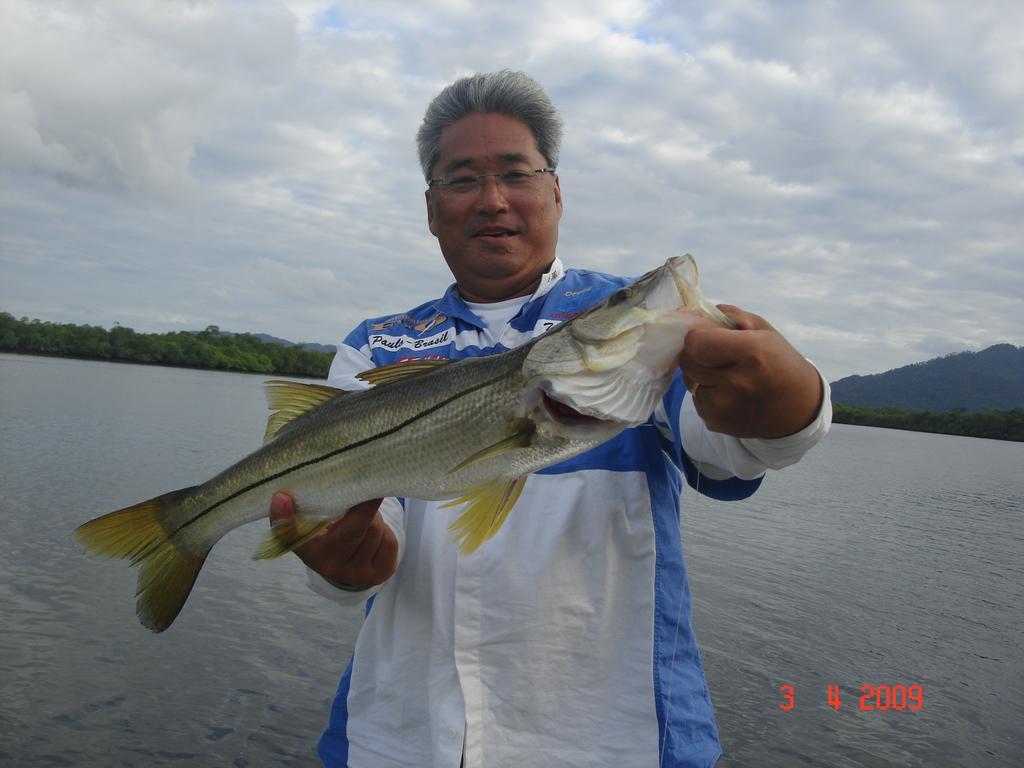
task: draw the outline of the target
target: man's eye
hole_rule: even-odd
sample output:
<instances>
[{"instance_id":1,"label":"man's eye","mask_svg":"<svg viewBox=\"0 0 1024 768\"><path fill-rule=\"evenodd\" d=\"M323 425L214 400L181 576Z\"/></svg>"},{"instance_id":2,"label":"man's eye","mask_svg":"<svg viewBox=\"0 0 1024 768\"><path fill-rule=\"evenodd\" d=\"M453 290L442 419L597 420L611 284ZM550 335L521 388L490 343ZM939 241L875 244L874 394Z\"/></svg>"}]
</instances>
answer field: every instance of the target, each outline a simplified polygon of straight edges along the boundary
<instances>
[{"instance_id":1,"label":"man's eye","mask_svg":"<svg viewBox=\"0 0 1024 768\"><path fill-rule=\"evenodd\" d=\"M504 172L501 177L504 184L515 185L524 183L533 175L524 171L517 171L513 170Z\"/></svg>"},{"instance_id":2,"label":"man's eye","mask_svg":"<svg viewBox=\"0 0 1024 768\"><path fill-rule=\"evenodd\" d=\"M458 176L447 179L447 186L451 189L459 192L470 191L477 186L477 179L473 176Z\"/></svg>"}]
</instances>

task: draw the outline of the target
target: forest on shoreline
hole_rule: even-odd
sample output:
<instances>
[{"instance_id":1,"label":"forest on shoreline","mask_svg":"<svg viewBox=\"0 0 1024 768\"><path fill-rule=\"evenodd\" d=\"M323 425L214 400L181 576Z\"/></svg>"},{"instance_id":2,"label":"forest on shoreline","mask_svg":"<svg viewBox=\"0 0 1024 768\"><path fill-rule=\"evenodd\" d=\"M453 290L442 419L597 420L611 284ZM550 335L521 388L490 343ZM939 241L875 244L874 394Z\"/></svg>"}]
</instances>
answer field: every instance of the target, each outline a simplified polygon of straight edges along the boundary
<instances>
[{"instance_id":1,"label":"forest on shoreline","mask_svg":"<svg viewBox=\"0 0 1024 768\"><path fill-rule=\"evenodd\" d=\"M0 312L0 351L28 354L75 357L89 359L326 379L332 357L331 353L264 341L250 334L223 334L216 325L197 332L179 331L160 334L138 333L129 327L117 326L109 330L96 326L55 323L25 318L17 319L5 312ZM860 406L835 403L833 422L837 423L1016 441L1024 441L1024 409L967 411L962 408L939 412L882 406Z\"/></svg>"},{"instance_id":2,"label":"forest on shoreline","mask_svg":"<svg viewBox=\"0 0 1024 768\"><path fill-rule=\"evenodd\" d=\"M128 327L116 326L109 330L96 326L55 323L25 318L17 319L5 312L0 312L0 351L182 367L318 378L326 378L332 357L331 353L306 349L301 346L266 342L250 334L225 334L215 325L198 332L138 333Z\"/></svg>"},{"instance_id":3,"label":"forest on shoreline","mask_svg":"<svg viewBox=\"0 0 1024 768\"><path fill-rule=\"evenodd\" d=\"M914 410L885 406L863 406L838 404L834 403L833 423L867 426L1014 441L1024 441L1024 409L1002 410L984 410L969 412L962 408L941 412Z\"/></svg>"}]
</instances>

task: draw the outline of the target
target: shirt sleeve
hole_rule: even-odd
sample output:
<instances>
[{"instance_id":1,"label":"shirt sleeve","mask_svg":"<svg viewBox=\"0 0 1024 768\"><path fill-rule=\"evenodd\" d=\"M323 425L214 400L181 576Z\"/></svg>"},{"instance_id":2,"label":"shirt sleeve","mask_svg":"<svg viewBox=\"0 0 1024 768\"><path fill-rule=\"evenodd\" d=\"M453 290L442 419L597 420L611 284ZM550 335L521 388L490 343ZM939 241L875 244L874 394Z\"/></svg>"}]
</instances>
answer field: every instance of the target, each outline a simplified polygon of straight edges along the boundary
<instances>
[{"instance_id":1,"label":"shirt sleeve","mask_svg":"<svg viewBox=\"0 0 1024 768\"><path fill-rule=\"evenodd\" d=\"M369 388L369 383L357 378L357 374L376 367L366 344L360 350L344 342L337 345L337 350L330 367L327 378L327 384L340 389L351 391Z\"/></svg>"},{"instance_id":2,"label":"shirt sleeve","mask_svg":"<svg viewBox=\"0 0 1024 768\"><path fill-rule=\"evenodd\" d=\"M358 343L359 328L351 333L347 339L337 345L337 351L330 367L327 380L328 385L349 391L367 389L371 386L366 382L357 378L357 374L376 367L370 355L368 345L363 344L360 349L353 346L352 342ZM376 593L384 585L378 585L364 589L353 589L330 582L311 568L306 567L307 583L314 592L343 605L359 605ZM398 558L400 563L405 546L404 523L404 509L400 501L393 496L383 499L380 509L383 520L394 532L399 547Z\"/></svg>"}]
</instances>

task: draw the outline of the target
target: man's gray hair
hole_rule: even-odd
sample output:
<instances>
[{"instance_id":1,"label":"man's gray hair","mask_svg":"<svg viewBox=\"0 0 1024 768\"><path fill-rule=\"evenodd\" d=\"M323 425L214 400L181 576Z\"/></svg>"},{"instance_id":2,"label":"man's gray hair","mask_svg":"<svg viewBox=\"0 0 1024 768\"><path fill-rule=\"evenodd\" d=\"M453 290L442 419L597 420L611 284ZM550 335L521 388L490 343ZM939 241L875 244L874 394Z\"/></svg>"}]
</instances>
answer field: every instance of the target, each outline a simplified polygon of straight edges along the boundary
<instances>
[{"instance_id":1,"label":"man's gray hair","mask_svg":"<svg viewBox=\"0 0 1024 768\"><path fill-rule=\"evenodd\" d=\"M498 72L477 74L457 80L439 93L429 105L417 134L418 155L425 179L430 180L432 170L440 155L440 140L443 130L464 117L476 113L498 113L519 119L530 128L540 151L551 168L557 167L562 131L562 120L557 110L539 83L522 72L503 70Z\"/></svg>"}]
</instances>

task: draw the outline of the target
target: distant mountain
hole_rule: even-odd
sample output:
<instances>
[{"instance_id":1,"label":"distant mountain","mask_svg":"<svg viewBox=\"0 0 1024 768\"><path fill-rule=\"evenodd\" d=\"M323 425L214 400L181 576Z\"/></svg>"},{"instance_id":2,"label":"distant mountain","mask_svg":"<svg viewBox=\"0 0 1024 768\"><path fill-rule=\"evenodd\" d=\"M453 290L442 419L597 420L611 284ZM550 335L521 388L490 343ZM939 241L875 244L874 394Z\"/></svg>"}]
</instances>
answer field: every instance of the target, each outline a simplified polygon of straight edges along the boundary
<instances>
[{"instance_id":1,"label":"distant mountain","mask_svg":"<svg viewBox=\"0 0 1024 768\"><path fill-rule=\"evenodd\" d=\"M304 349L312 351L334 354L337 350L335 345L328 345L311 342L298 343L263 333L248 333L252 336L265 343L272 343L284 346L298 346ZM211 326L207 329L216 329L216 333L222 336L230 337L238 334L234 332L221 330L216 326Z\"/></svg>"},{"instance_id":2,"label":"distant mountain","mask_svg":"<svg viewBox=\"0 0 1024 768\"><path fill-rule=\"evenodd\" d=\"M970 411L989 409L1007 410L1024 407L1024 347L1016 347L1010 344L998 344L981 351L957 353L873 375L853 375L831 383L833 402L846 405L889 406L918 410L945 411L961 408Z\"/></svg>"},{"instance_id":3,"label":"distant mountain","mask_svg":"<svg viewBox=\"0 0 1024 768\"><path fill-rule=\"evenodd\" d=\"M310 342L297 343L262 333L255 333L250 335L252 335L264 342L278 344L286 346L299 346L304 349L319 352L335 353L337 349L335 345L328 345Z\"/></svg>"}]
</instances>

